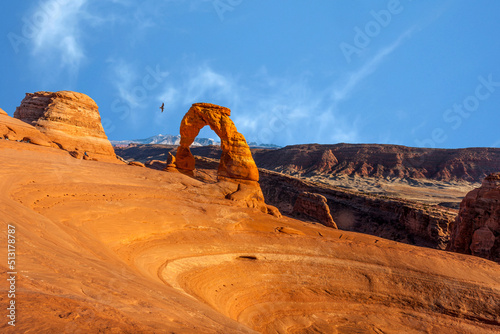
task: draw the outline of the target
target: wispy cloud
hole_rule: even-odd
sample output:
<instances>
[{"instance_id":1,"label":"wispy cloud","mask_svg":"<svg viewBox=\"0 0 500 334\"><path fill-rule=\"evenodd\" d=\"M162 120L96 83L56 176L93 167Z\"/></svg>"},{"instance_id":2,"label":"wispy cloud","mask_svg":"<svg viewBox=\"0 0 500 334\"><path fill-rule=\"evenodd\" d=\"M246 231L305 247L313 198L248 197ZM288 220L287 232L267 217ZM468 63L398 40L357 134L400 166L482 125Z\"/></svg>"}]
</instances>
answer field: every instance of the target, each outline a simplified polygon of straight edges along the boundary
<instances>
[{"instance_id":1,"label":"wispy cloud","mask_svg":"<svg viewBox=\"0 0 500 334\"><path fill-rule=\"evenodd\" d=\"M35 57L41 57L45 60L57 59L61 67L67 69L71 73L77 73L81 63L85 57L85 53L81 44L81 38L80 23L85 14L85 7L88 1L86 0L77 0L62 3L57 0L49 0L40 4L30 16L43 18L43 24L38 25L38 32L33 41L33 47L32 52Z\"/></svg>"},{"instance_id":2,"label":"wispy cloud","mask_svg":"<svg viewBox=\"0 0 500 334\"><path fill-rule=\"evenodd\" d=\"M188 1L184 0L168 0L139 3L128 0L108 0L104 1L92 0L74 0L70 1L54 0L42 0L27 11L24 16L25 25L29 27L30 33L31 54L34 65L38 69L40 62L44 62L51 70L51 77L63 74L73 77L79 73L82 65L88 58L88 51L85 44L90 38L95 28L103 29L106 25L119 23L129 37L129 41L136 39L143 38L148 29L155 28L162 11L175 5L188 6L188 10L193 11L206 10L210 4L205 0ZM122 12L123 7L128 9ZM45 72L43 77L47 77Z\"/></svg>"},{"instance_id":3,"label":"wispy cloud","mask_svg":"<svg viewBox=\"0 0 500 334\"><path fill-rule=\"evenodd\" d=\"M390 45L382 49L373 57L357 70L348 74L346 79L339 85L333 88L333 95L334 105L348 98L355 89L366 77L375 72L382 62L400 46L406 38L410 36L416 27L409 29L403 33Z\"/></svg>"},{"instance_id":4,"label":"wispy cloud","mask_svg":"<svg viewBox=\"0 0 500 334\"><path fill-rule=\"evenodd\" d=\"M129 63L122 59L109 58L107 61L109 63L111 72L110 75L110 80L115 88L117 92L117 96L128 104L132 107L136 107L139 106L141 96L137 94L133 94L133 87L134 83L140 82L139 77L138 71L133 64Z\"/></svg>"},{"instance_id":5,"label":"wispy cloud","mask_svg":"<svg viewBox=\"0 0 500 334\"><path fill-rule=\"evenodd\" d=\"M179 100L179 90L172 86L168 86L167 88L162 91L156 100L160 103L164 103L168 106L172 106L177 105L177 104Z\"/></svg>"},{"instance_id":6,"label":"wispy cloud","mask_svg":"<svg viewBox=\"0 0 500 334\"><path fill-rule=\"evenodd\" d=\"M204 102L205 99L231 101L232 104L236 103L235 99L239 93L235 91L238 86L235 80L228 74L224 74L218 73L205 64L197 67L194 69L189 71L188 80L184 82L183 89L184 103L190 103L193 101Z\"/></svg>"},{"instance_id":7,"label":"wispy cloud","mask_svg":"<svg viewBox=\"0 0 500 334\"><path fill-rule=\"evenodd\" d=\"M126 122L128 127L137 128L161 122L168 113L159 113L160 100L165 102L167 111L170 110L171 103L177 99L176 89L172 87L172 90L167 91L163 90L163 83L170 74L159 65L148 65L144 67L122 58L113 58L111 57L107 59L108 67L108 79L110 84L114 91L112 102L108 107L114 118L122 122Z\"/></svg>"},{"instance_id":8,"label":"wispy cloud","mask_svg":"<svg viewBox=\"0 0 500 334\"><path fill-rule=\"evenodd\" d=\"M282 113L282 119L287 125L279 135L286 135L289 142L298 141L293 137L300 133L304 134L304 129L311 129L309 133L305 134L306 138L302 138L302 142L313 140L320 142L356 142L360 140L359 130L361 121L359 116L352 117L346 116L339 112L338 105L341 101L348 99L363 80L376 71L385 59L393 53L417 27L413 27L400 35L393 43L382 49L357 70L347 75L345 80L332 86L333 88L324 92L311 92L306 81L300 80L287 81L269 77L266 71L261 71L261 76L267 79L270 90L274 98L270 100L263 99L263 103L286 106L286 113ZM246 123L251 124L252 128L256 128L255 123L249 118ZM266 113L261 114L266 120Z\"/></svg>"},{"instance_id":9,"label":"wispy cloud","mask_svg":"<svg viewBox=\"0 0 500 334\"><path fill-rule=\"evenodd\" d=\"M71 75L77 75L83 62L87 57L84 42L90 33L88 28L99 27L107 23L112 23L119 20L111 10L117 6L125 6L130 2L123 0L111 0L106 2L112 6L96 6L90 5L102 5L94 0L74 0L70 1L52 0L46 0L33 7L26 15L27 24L31 27L33 36L31 53L36 62L43 61L51 64L51 70L58 72L66 71Z\"/></svg>"},{"instance_id":10,"label":"wispy cloud","mask_svg":"<svg viewBox=\"0 0 500 334\"><path fill-rule=\"evenodd\" d=\"M312 143L358 142L362 140L362 116L345 114L339 110L339 103L352 95L360 83L377 70L382 63L394 52L414 30L410 29L399 36L397 40L382 49L357 70L347 75L345 80L322 91L313 90L307 73L297 76L276 76L269 74L265 67L260 68L253 76L247 77L244 85L236 75L218 70L206 63L181 67L161 84L161 88L155 94L150 109L157 110L156 104L164 101L167 110L186 110L194 102L209 102L223 105L232 109L232 119L248 140L260 143ZM127 65L117 64L116 79L117 87L121 97L134 107L139 104L135 96L130 94L130 81L134 81L135 73ZM155 124L160 124L168 114L153 113L150 117ZM144 100L144 104L151 103Z\"/></svg>"},{"instance_id":11,"label":"wispy cloud","mask_svg":"<svg viewBox=\"0 0 500 334\"><path fill-rule=\"evenodd\" d=\"M178 77L185 78L180 82L170 81L165 84L162 91L158 96L160 100L168 101L171 109L188 108L191 103L198 102L211 102L223 105L232 109L232 119L248 140L260 143L273 143L277 144L307 142L335 142L339 141L350 142L358 140L358 131L356 122L337 115L330 104L329 91L319 92L313 91L310 86L307 75L296 77L279 77L270 75L263 66L244 86L234 75L220 72L206 64L185 70Z\"/></svg>"},{"instance_id":12,"label":"wispy cloud","mask_svg":"<svg viewBox=\"0 0 500 334\"><path fill-rule=\"evenodd\" d=\"M178 69L175 74L163 83L162 87L155 96L154 103L164 102L168 110L187 110L190 104L196 102L210 102L223 105L232 109L232 119L248 140L263 143L312 143L361 142L362 116L347 115L339 111L338 104L352 95L360 83L377 70L382 63L394 52L414 30L410 29L398 37L393 43L382 49L357 70L347 75L345 80L323 91L312 90L307 73L298 76L273 76L263 67L257 71L253 77L247 78L245 86L235 75L217 70L207 63L188 66ZM122 76L117 76L117 82L121 96L132 105L137 104L133 97L126 94L131 90L126 86L133 74L126 66L118 65ZM159 123L166 114L157 114L152 116L155 123Z\"/></svg>"}]
</instances>

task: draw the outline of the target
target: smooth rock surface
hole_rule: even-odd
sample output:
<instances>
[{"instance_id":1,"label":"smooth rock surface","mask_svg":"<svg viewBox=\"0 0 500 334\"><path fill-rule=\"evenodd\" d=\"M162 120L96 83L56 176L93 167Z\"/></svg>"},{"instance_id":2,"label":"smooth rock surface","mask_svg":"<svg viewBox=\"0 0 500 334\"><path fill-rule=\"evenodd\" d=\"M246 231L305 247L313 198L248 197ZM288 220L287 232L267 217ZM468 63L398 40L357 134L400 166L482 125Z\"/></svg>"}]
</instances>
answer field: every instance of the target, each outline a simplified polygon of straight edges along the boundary
<instances>
[{"instance_id":1,"label":"smooth rock surface","mask_svg":"<svg viewBox=\"0 0 500 334\"><path fill-rule=\"evenodd\" d=\"M50 147L55 146L47 136L42 133L34 127L24 122L17 119L11 117L6 113L0 113L0 138L5 139L17 141L22 141L33 144L43 146Z\"/></svg>"},{"instance_id":2,"label":"smooth rock surface","mask_svg":"<svg viewBox=\"0 0 500 334\"><path fill-rule=\"evenodd\" d=\"M13 329L4 322L0 324L1 333L208 333L450 333L492 334L500 331L500 266L490 261L476 257L401 244L376 237L314 225L286 217L279 219L228 200L218 183L207 184L181 174L71 158L67 153L57 149L0 140L0 216L4 224L14 224L19 242L18 286L18 322ZM6 245L7 233L0 233L0 243ZM0 293L1 304L6 305L7 293ZM1 263L3 272L7 272L6 263Z\"/></svg>"}]
</instances>

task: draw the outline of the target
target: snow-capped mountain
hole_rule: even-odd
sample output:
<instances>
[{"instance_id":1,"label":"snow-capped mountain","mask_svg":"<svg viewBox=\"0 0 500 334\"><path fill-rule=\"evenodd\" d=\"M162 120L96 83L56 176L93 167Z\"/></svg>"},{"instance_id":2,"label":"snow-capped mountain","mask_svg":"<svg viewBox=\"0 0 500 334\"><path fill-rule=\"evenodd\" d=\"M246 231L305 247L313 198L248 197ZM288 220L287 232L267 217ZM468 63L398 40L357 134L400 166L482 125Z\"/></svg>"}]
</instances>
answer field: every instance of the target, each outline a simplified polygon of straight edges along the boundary
<instances>
[{"instance_id":1,"label":"snow-capped mountain","mask_svg":"<svg viewBox=\"0 0 500 334\"><path fill-rule=\"evenodd\" d=\"M132 143L137 144L154 144L175 145L179 145L180 141L180 135L164 135L161 134L144 139L129 140L117 141L111 141L112 145L127 145ZM216 141L211 138L196 138L192 146L203 146L216 145L220 145L220 142Z\"/></svg>"},{"instance_id":2,"label":"snow-capped mountain","mask_svg":"<svg viewBox=\"0 0 500 334\"><path fill-rule=\"evenodd\" d=\"M113 146L125 146L129 144L153 144L176 145L180 145L180 135L164 135L160 134L144 139L128 140L114 141L110 141ZM198 146L207 146L214 145L219 146L221 145L220 141L216 141L211 138L196 138L194 142L191 146L197 147ZM266 148L273 149L280 148L280 146L272 144L259 144L256 142L249 142L248 145L252 148Z\"/></svg>"},{"instance_id":3,"label":"snow-capped mountain","mask_svg":"<svg viewBox=\"0 0 500 334\"><path fill-rule=\"evenodd\" d=\"M249 147L252 148L260 148L277 149L282 147L274 144L262 144L264 143L259 144L256 142L248 142Z\"/></svg>"}]
</instances>

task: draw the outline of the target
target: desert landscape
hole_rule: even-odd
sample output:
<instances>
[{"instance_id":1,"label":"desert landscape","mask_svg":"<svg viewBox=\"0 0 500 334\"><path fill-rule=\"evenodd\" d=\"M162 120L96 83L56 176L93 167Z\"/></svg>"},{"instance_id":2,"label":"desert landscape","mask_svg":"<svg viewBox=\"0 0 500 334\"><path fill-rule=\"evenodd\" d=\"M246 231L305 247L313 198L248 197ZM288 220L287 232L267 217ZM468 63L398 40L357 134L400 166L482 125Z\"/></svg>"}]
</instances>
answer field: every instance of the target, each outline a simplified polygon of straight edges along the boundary
<instances>
[{"instance_id":1,"label":"desert landscape","mask_svg":"<svg viewBox=\"0 0 500 334\"><path fill-rule=\"evenodd\" d=\"M231 119L231 109L207 103L194 103L180 123L181 142L177 148L158 145L112 147L103 129L97 104L86 94L65 91L28 93L12 116L0 111L0 218L5 231L0 238L1 245L14 245L15 264L2 261L2 277L15 279L2 284L0 296L6 316L0 326L2 333L468 333L497 333L500 329L500 258L499 254L500 188L500 149L433 150L381 145L302 145L269 150L251 149ZM221 146L190 148L201 128L208 126L221 138ZM13 313L7 309L15 300Z\"/></svg>"},{"instance_id":2,"label":"desert landscape","mask_svg":"<svg viewBox=\"0 0 500 334\"><path fill-rule=\"evenodd\" d=\"M297 197L303 192L311 192L325 196L333 219L341 229L375 235L400 242L441 249L445 249L449 240L449 225L454 221L464 196L480 186L486 176L500 169L500 149L490 148L479 148L452 150L425 149L391 145L342 144L332 145L313 145L286 146L280 149L251 149L260 173L260 184L267 201L280 209L282 213L292 214ZM173 145L144 145L130 144L124 147L115 147L116 153L130 163L140 163L151 168L164 169L169 152L174 155L177 148ZM202 180L214 182L218 179L213 171L217 169L222 151L219 146L204 146L191 148L197 159L197 166ZM333 155L332 150L340 157L340 161Z\"/></svg>"}]
</instances>

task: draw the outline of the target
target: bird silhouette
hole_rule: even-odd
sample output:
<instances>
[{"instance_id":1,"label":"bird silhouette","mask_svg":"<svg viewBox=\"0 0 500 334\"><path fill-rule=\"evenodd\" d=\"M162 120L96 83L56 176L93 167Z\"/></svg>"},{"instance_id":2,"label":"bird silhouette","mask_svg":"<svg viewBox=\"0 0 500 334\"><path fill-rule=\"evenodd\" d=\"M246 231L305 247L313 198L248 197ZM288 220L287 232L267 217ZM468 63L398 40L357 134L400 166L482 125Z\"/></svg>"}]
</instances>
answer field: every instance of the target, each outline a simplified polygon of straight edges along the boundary
<instances>
[{"instance_id":1,"label":"bird silhouette","mask_svg":"<svg viewBox=\"0 0 500 334\"><path fill-rule=\"evenodd\" d=\"M160 108L162 113L164 110L164 103L163 102Z\"/></svg>"}]
</instances>

